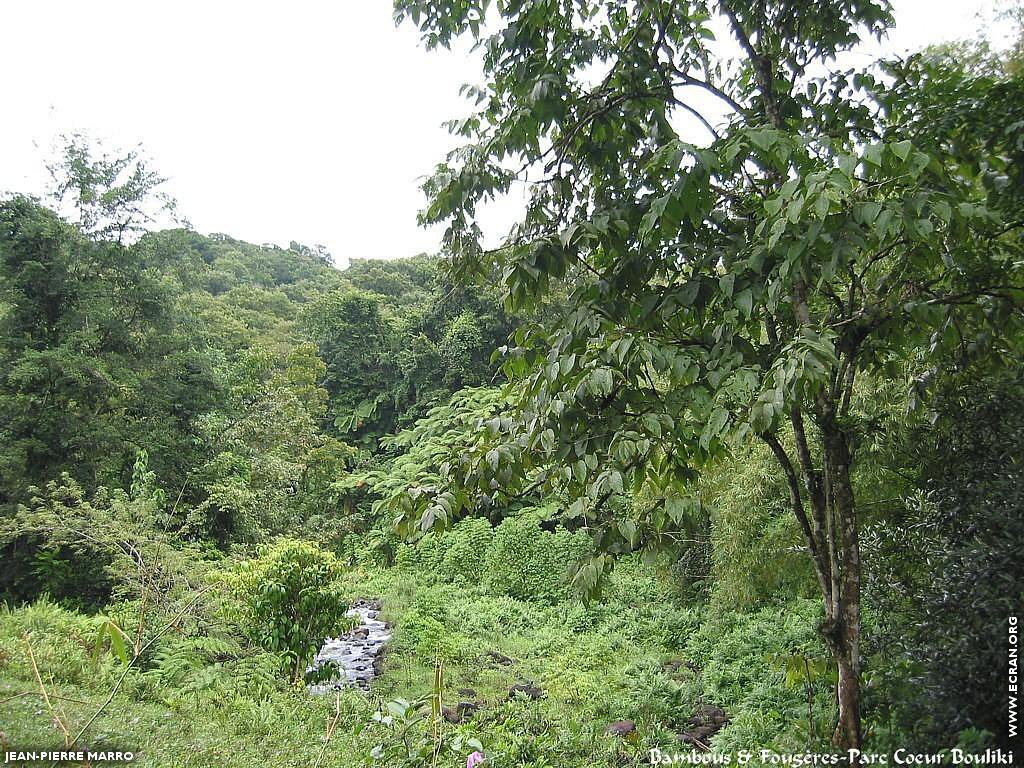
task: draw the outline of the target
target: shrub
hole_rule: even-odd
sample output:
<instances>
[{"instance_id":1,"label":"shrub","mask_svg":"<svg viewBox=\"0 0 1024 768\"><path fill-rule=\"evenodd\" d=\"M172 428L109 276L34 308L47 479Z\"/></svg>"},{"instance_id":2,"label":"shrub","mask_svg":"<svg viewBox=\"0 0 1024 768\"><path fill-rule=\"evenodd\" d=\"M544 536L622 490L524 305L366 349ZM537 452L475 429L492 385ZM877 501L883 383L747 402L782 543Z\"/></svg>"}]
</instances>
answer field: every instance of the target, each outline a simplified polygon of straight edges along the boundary
<instances>
[{"instance_id":1,"label":"shrub","mask_svg":"<svg viewBox=\"0 0 1024 768\"><path fill-rule=\"evenodd\" d=\"M484 581L492 591L520 599L535 599L554 602L572 595L567 570L586 555L590 547L589 538L582 532L572 533L562 530L552 533L543 530L535 516L529 514L505 519L495 530L493 541L487 554Z\"/></svg>"},{"instance_id":2,"label":"shrub","mask_svg":"<svg viewBox=\"0 0 1024 768\"><path fill-rule=\"evenodd\" d=\"M348 606L343 600L336 580L340 575L340 567L335 556L311 543L287 539L283 539L262 550L258 558L240 563L235 570L226 575L226 580L238 601L239 617L251 638L267 651L285 654L291 663L293 678L299 679L304 668L316 653L325 637L336 633L346 625L345 614Z\"/></svg>"},{"instance_id":3,"label":"shrub","mask_svg":"<svg viewBox=\"0 0 1024 768\"><path fill-rule=\"evenodd\" d=\"M806 690L799 680L787 684L782 660L790 656L805 656L811 665L826 665L826 651L815 629L821 618L821 605L816 599L794 599L782 605L769 607L748 614L709 611L699 630L691 635L683 653L699 667L707 702L720 706L730 714L731 724L715 737L714 745L719 751L770 746L779 750L791 750L823 737L830 714L831 690L827 673L817 676L813 684L814 704L813 715L815 734L808 734Z\"/></svg>"},{"instance_id":4,"label":"shrub","mask_svg":"<svg viewBox=\"0 0 1024 768\"><path fill-rule=\"evenodd\" d=\"M433 658L445 635L445 629L442 622L433 617L414 610L404 616L398 627L395 644L398 651L405 653L412 653L424 660Z\"/></svg>"},{"instance_id":5,"label":"shrub","mask_svg":"<svg viewBox=\"0 0 1024 768\"><path fill-rule=\"evenodd\" d=\"M395 565L398 569L405 570L413 570L419 563L417 547L403 542L396 548Z\"/></svg>"},{"instance_id":6,"label":"shrub","mask_svg":"<svg viewBox=\"0 0 1024 768\"><path fill-rule=\"evenodd\" d=\"M905 436L901 449L908 471L918 472L916 493L890 520L865 528L864 561L873 564L865 583L866 604L879 620L874 636L867 635L865 667L872 684L865 689L865 712L867 721L890 728L899 723L897 739L922 751L952 746L954 733L971 730L994 733L994 746L1010 747L1006 729L1007 705L1005 694L1007 617L1019 614L1024 576L1024 514L1024 370L996 372L964 371L942 384L932 405L934 412Z\"/></svg>"},{"instance_id":7,"label":"shrub","mask_svg":"<svg viewBox=\"0 0 1024 768\"><path fill-rule=\"evenodd\" d=\"M734 458L710 470L702 482L711 512L712 571L714 600L720 605L738 610L755 608L781 596L814 596L814 578L809 559L803 551L804 544L797 519L790 510L784 478L767 446L758 444L746 449Z\"/></svg>"},{"instance_id":8,"label":"shrub","mask_svg":"<svg viewBox=\"0 0 1024 768\"><path fill-rule=\"evenodd\" d=\"M441 551L438 574L443 579L453 581L461 578L471 583L479 580L483 572L485 559L493 538L493 532L490 522L483 518L466 518L444 534L439 541Z\"/></svg>"},{"instance_id":9,"label":"shrub","mask_svg":"<svg viewBox=\"0 0 1024 768\"><path fill-rule=\"evenodd\" d=\"M0 669L23 680L35 680L26 647L26 641L31 645L35 661L44 679L58 683L85 684L93 681L98 670L86 651L93 648L97 626L95 619L62 607L45 597L36 602L16 609L0 606Z\"/></svg>"},{"instance_id":10,"label":"shrub","mask_svg":"<svg viewBox=\"0 0 1024 768\"><path fill-rule=\"evenodd\" d=\"M447 611L446 622L447 626L458 630L473 638L494 640L506 637L511 633L526 631L538 626L540 618L531 605L503 595L501 596L486 596L457 602Z\"/></svg>"}]
</instances>

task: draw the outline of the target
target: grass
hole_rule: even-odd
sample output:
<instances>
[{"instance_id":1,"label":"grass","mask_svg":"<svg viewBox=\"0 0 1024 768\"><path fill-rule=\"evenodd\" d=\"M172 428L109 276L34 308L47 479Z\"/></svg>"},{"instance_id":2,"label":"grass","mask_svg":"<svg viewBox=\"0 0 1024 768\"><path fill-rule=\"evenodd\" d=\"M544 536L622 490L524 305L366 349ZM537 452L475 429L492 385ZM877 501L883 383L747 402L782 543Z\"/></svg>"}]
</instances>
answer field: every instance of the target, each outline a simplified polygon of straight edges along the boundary
<instances>
[{"instance_id":1,"label":"grass","mask_svg":"<svg viewBox=\"0 0 1024 768\"><path fill-rule=\"evenodd\" d=\"M135 765L198 768L216 768L220 766L311 766L322 748L326 724L333 715L333 700L309 697L302 693L281 692L271 700L248 709L239 703L221 707L211 701L199 710L180 710L163 704L123 698L104 711L78 746L86 749L131 751L137 754ZM21 697L1 704L6 742L4 749L30 750L61 749L64 745L62 731L53 721L40 697ZM78 699L81 703L62 700L59 705L70 724L84 723L106 696L77 686L58 686L61 696ZM360 765L358 741L342 725L329 746L334 757L345 756L345 765ZM23 680L0 680L0 700L26 690Z\"/></svg>"},{"instance_id":2,"label":"grass","mask_svg":"<svg viewBox=\"0 0 1024 768\"><path fill-rule=\"evenodd\" d=\"M679 749L676 736L699 703L715 703L729 711L735 722L718 737L728 746L798 743L804 715L799 693L786 690L767 660L771 645L791 644L811 622L798 618L779 624L778 643L773 643L771 616L757 614L724 622L709 621L699 606L684 605L673 592L671 580L634 563L617 570L605 600L587 607L575 602L526 601L489 593L485 587L465 581L438 583L421 573L401 569L353 570L342 584L348 597L382 597L385 617L397 626L384 671L368 697L353 691L318 698L280 683L255 688L214 642L193 645L207 652L146 658L81 741L88 747L136 752L139 766L316 766L413 766L400 747L399 723L380 722L373 717L389 699L414 700L432 694L438 660L443 670L442 701L473 700L481 709L464 724L441 724L444 738L478 738L494 765L537 767L646 765L648 748ZM20 638L29 632L43 678L73 733L99 708L122 667L111 655L94 664L90 656L90 620L46 602L0 613L0 700L4 749L61 749L64 737L39 696L12 696L38 690ZM636 737L627 740L604 733L609 722L630 718L637 724ZM526 680L544 690L540 701L509 697L510 687ZM466 754L449 753L438 759L437 766L464 766ZM411 727L409 740L421 743L423 723ZM372 755L378 744L392 749L375 762ZM325 750L324 735L335 718L338 723ZM171 658L187 667L169 673ZM172 650L189 639L168 638ZM716 652L716 634L722 639L722 653ZM673 659L691 664L665 667Z\"/></svg>"}]
</instances>

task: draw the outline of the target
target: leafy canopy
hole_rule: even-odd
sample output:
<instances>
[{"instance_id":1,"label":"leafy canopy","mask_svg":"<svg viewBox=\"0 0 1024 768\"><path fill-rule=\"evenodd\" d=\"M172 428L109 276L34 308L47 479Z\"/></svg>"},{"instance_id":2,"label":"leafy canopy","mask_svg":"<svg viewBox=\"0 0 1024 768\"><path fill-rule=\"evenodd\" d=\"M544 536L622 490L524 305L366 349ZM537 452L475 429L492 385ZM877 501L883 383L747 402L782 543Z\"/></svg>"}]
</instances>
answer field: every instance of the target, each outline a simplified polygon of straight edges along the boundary
<instances>
[{"instance_id":1,"label":"leafy canopy","mask_svg":"<svg viewBox=\"0 0 1024 768\"><path fill-rule=\"evenodd\" d=\"M444 243L460 274L501 274L509 308L529 307L554 290L565 290L564 312L553 322L518 330L504 353L503 366L517 400L513 419L488 421L473 450L451 460L445 489L432 496L418 488L393 502L401 528L415 530L504 496L565 490L578 500L565 508L564 517L589 525L605 549L663 541L679 529L690 505L678 497L706 463L748 437L759 436L780 450L783 426L811 411L817 427L844 440L856 433L848 407L858 374L917 375L928 365L902 366L908 355L1010 358L1019 335L1021 288L1020 206L1014 182L1019 145L1012 134L971 117L971 103L999 104L1000 113L1020 116L1024 98L1019 77L980 76L926 57L854 71L829 71L835 55L891 23L887 4L867 1L751 3L743 2L501 2L484 24L487 3L446 0L398 0L395 17L417 23L429 48L469 34L482 58L486 83L466 90L479 109L450 128L464 141L426 182L425 224L445 223ZM524 180L530 180L526 213L498 250L484 250L475 217L480 204ZM606 510L631 492L659 500L626 525ZM741 56L726 59L714 31L725 28ZM443 499L452 487L469 489L467 505L452 509ZM710 99L728 114L717 126L705 113Z\"/></svg>"}]
</instances>

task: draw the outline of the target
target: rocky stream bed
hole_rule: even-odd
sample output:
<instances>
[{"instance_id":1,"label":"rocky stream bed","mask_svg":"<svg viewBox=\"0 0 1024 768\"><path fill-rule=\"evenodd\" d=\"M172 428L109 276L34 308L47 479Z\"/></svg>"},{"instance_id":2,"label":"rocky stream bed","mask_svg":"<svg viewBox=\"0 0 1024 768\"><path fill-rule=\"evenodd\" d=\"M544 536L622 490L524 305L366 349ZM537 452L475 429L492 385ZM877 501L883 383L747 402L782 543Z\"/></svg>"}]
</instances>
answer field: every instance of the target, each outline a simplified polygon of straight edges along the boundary
<instances>
[{"instance_id":1,"label":"rocky stream bed","mask_svg":"<svg viewBox=\"0 0 1024 768\"><path fill-rule=\"evenodd\" d=\"M392 636L391 625L379 618L381 606L380 600L360 599L353 604L346 615L358 618L358 625L337 638L327 638L312 664L311 671L333 662L338 673L330 679L307 687L312 694L324 694L350 685L367 692L372 682L381 672L387 645ZM730 721L726 712L717 706L703 704L698 706L677 737L683 743L706 752L711 738ZM459 723L471 718L486 702L478 701L476 692L469 689L459 689L459 702L442 706L442 714L448 722ZM510 688L508 698L513 699L519 697L534 700L544 698L544 691L529 680L522 680ZM604 731L610 735L626 738L632 738L637 725L631 720L619 720L609 724ZM508 667L515 665L514 660L493 650L484 654L483 662L493 666ZM664 663L665 671L670 675L677 673L684 664L681 659Z\"/></svg>"},{"instance_id":2,"label":"rocky stream bed","mask_svg":"<svg viewBox=\"0 0 1024 768\"><path fill-rule=\"evenodd\" d=\"M310 669L315 669L329 663L335 664L339 673L336 678L309 686L309 692L316 694L323 694L350 684L366 692L375 677L379 675L382 667L386 646L392 635L390 624L379 618L381 606L380 601L360 599L355 602L346 615L359 618L357 626L337 638L327 638L312 664Z\"/></svg>"}]
</instances>

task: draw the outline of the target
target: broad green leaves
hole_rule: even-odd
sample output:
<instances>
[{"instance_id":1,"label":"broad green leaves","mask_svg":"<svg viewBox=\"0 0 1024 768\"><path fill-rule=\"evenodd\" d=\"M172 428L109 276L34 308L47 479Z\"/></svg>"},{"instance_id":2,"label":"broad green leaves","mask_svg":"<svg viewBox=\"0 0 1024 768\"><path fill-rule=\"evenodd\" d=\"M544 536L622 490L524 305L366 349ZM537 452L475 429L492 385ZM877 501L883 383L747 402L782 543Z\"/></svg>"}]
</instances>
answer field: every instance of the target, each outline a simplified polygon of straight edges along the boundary
<instances>
[{"instance_id":1,"label":"broad green leaves","mask_svg":"<svg viewBox=\"0 0 1024 768\"><path fill-rule=\"evenodd\" d=\"M237 605L229 605L227 610L235 612L256 643L269 651L283 653L291 663L290 673L295 680L299 678L325 638L338 634L347 627L345 615L348 605L343 600L335 582L341 574L340 565L334 555L308 542L283 539L262 550L259 557L239 564L232 570L221 573L221 577L237 601Z\"/></svg>"},{"instance_id":2,"label":"broad green leaves","mask_svg":"<svg viewBox=\"0 0 1024 768\"><path fill-rule=\"evenodd\" d=\"M427 185L429 222L446 221L445 245L460 267L479 272L500 269L510 307L532 307L553 296L562 312L537 326L520 329L503 352L502 368L509 380L507 417L481 435L432 489L405 504L404 519L426 514L444 488L466 511L529 492L565 494L568 516L585 520L609 552L654 535L666 499L684 494L702 468L740 440L776 434L797 410L833 420L845 410L858 375L910 354L963 352L997 317L1013 326L1020 299L1020 246L1006 211L1004 147L990 146L980 162L966 122L916 123L920 93L866 71L807 78L801 59L826 58L885 26L889 15L881 5L835 1L813 8L803 4L618 3L564 7L544 3L499 5L481 42L487 84L466 143ZM475 222L476 205L509 181L508 168L520 168L532 181L526 215L501 250L483 252ZM418 9L428 44L470 31L473 11L465 3L403 0L397 7L400 19ZM704 34L714 13L746 50L735 79L723 78ZM729 121L716 127L695 114L688 96L696 87L729 108ZM639 498L658 500L623 528L618 512ZM683 141L679 126L692 117L710 137L703 143ZM581 584L592 585L601 567L580 575ZM604 74L595 84L582 75L594 69Z\"/></svg>"},{"instance_id":3,"label":"broad green leaves","mask_svg":"<svg viewBox=\"0 0 1024 768\"><path fill-rule=\"evenodd\" d=\"M110 618L99 615L96 619L97 631L93 645L92 658L94 663L98 663L101 654L105 646L109 648L110 653L124 664L128 664L130 660L128 650L131 646L131 641L120 627Z\"/></svg>"}]
</instances>

